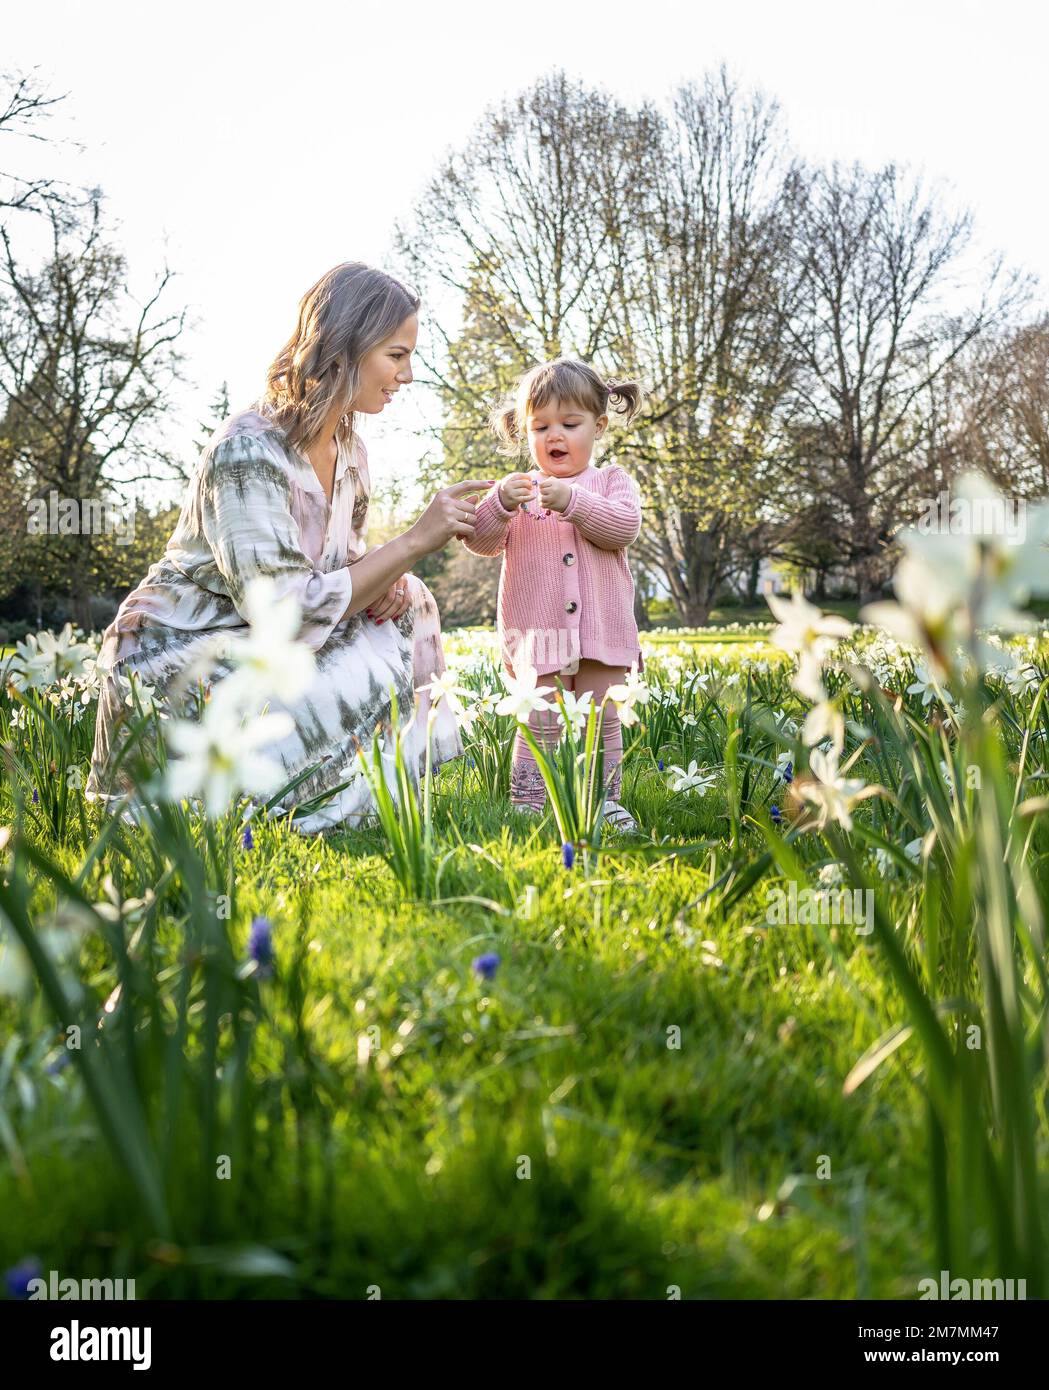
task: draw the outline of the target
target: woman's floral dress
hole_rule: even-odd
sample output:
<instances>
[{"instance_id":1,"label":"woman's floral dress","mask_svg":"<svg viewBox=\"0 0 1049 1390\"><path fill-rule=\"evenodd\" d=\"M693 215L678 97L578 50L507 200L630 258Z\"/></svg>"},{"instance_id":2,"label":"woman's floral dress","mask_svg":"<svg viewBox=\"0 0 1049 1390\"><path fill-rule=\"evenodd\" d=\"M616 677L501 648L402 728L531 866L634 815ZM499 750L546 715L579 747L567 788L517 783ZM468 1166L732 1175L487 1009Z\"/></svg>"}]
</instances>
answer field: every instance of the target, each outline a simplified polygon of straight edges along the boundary
<instances>
[{"instance_id":1,"label":"woman's floral dress","mask_svg":"<svg viewBox=\"0 0 1049 1390\"><path fill-rule=\"evenodd\" d=\"M111 766L134 715L126 675L133 670L176 715L190 716L201 676L217 682L232 669L214 653L249 630L241 613L246 585L257 574L272 576L279 596L294 593L303 611L300 638L314 650L317 670L312 685L293 706L270 700L269 710L288 709L295 727L287 737L261 751L281 762L288 780L314 762L322 765L294 789L293 801L300 804L337 785L356 769L355 737L369 748L378 725L386 728L385 750L389 755L390 687L394 687L409 767L420 777L425 766L429 692L415 690L446 669L437 606L427 586L413 575L406 580L413 603L401 619L377 625L362 612L341 619L352 593L352 564L363 556L370 484L364 441L339 442L331 507L309 459L291 447L262 402L230 418L212 437L195 467L176 527L161 558L123 602L103 636L98 668L102 677L88 796L100 800L127 790L127 780ZM295 822L305 832L356 822L375 808L366 784L359 775L329 803ZM458 726L445 701L439 702L431 728L432 768L463 753Z\"/></svg>"}]
</instances>

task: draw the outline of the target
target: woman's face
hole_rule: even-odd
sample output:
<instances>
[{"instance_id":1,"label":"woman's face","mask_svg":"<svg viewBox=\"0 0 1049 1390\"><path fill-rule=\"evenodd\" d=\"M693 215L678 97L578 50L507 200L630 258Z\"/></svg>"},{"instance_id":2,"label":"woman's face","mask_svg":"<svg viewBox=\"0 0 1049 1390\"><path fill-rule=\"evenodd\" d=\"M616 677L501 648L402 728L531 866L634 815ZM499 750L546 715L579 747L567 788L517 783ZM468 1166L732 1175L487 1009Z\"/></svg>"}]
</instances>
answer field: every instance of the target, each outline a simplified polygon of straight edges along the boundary
<instances>
[{"instance_id":1,"label":"woman's face","mask_svg":"<svg viewBox=\"0 0 1049 1390\"><path fill-rule=\"evenodd\" d=\"M392 399L396 391L413 380L410 357L415 348L418 331L418 316L413 314L406 318L393 334L363 356L360 365L360 384L351 408L362 413L380 413Z\"/></svg>"}]
</instances>

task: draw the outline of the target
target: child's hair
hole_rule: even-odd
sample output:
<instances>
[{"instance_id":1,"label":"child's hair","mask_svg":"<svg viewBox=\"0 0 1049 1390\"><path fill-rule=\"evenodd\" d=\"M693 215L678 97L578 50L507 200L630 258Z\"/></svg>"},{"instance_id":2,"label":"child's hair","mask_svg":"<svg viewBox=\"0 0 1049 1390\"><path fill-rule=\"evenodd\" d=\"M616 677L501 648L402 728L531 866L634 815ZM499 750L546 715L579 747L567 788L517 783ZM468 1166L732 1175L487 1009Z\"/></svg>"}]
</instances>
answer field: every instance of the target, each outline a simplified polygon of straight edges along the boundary
<instances>
[{"instance_id":1,"label":"child's hair","mask_svg":"<svg viewBox=\"0 0 1049 1390\"><path fill-rule=\"evenodd\" d=\"M614 410L624 416L624 423L629 423L642 407L645 393L639 384L629 380L605 379L590 365L578 359L561 357L530 369L520 378L512 395L491 411L489 424L501 441L500 453L512 455L519 453L528 415L544 407L552 400L570 403L598 418L608 413L610 401L617 401Z\"/></svg>"}]
</instances>

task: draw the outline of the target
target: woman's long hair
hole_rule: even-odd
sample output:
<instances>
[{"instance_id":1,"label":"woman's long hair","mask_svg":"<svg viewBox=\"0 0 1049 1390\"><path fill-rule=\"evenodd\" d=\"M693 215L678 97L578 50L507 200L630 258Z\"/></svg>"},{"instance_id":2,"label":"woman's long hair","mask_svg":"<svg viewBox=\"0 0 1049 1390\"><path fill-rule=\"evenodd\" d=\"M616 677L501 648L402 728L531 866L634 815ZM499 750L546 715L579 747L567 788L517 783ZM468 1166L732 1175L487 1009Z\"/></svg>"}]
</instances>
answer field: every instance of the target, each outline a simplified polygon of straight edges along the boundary
<instances>
[{"instance_id":1,"label":"woman's long hair","mask_svg":"<svg viewBox=\"0 0 1049 1390\"><path fill-rule=\"evenodd\" d=\"M360 362L367 353L391 336L403 321L419 309L420 299L390 275L360 262L345 262L329 271L309 289L300 302L297 327L268 370L263 403L292 446L302 452L321 434L324 423L338 405L343 411L336 432L340 439L352 444L356 413L349 408L360 386Z\"/></svg>"}]
</instances>

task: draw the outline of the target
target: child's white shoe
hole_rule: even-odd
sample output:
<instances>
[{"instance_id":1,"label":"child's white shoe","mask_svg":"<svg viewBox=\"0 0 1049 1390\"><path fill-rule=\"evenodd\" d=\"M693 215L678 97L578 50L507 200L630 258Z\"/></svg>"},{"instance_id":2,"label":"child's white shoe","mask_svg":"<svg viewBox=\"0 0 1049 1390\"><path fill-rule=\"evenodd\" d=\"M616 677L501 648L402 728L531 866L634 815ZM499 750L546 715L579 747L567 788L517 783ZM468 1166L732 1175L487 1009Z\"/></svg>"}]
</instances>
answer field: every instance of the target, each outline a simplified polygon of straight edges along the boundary
<instances>
[{"instance_id":1,"label":"child's white shoe","mask_svg":"<svg viewBox=\"0 0 1049 1390\"><path fill-rule=\"evenodd\" d=\"M604 803L603 814L605 822L617 829L627 832L637 831L638 827L636 822L627 810L619 803L613 800L606 799Z\"/></svg>"},{"instance_id":2,"label":"child's white shoe","mask_svg":"<svg viewBox=\"0 0 1049 1390\"><path fill-rule=\"evenodd\" d=\"M512 809L523 813L538 816L545 814L545 807L540 808L528 803L513 804Z\"/></svg>"}]
</instances>

